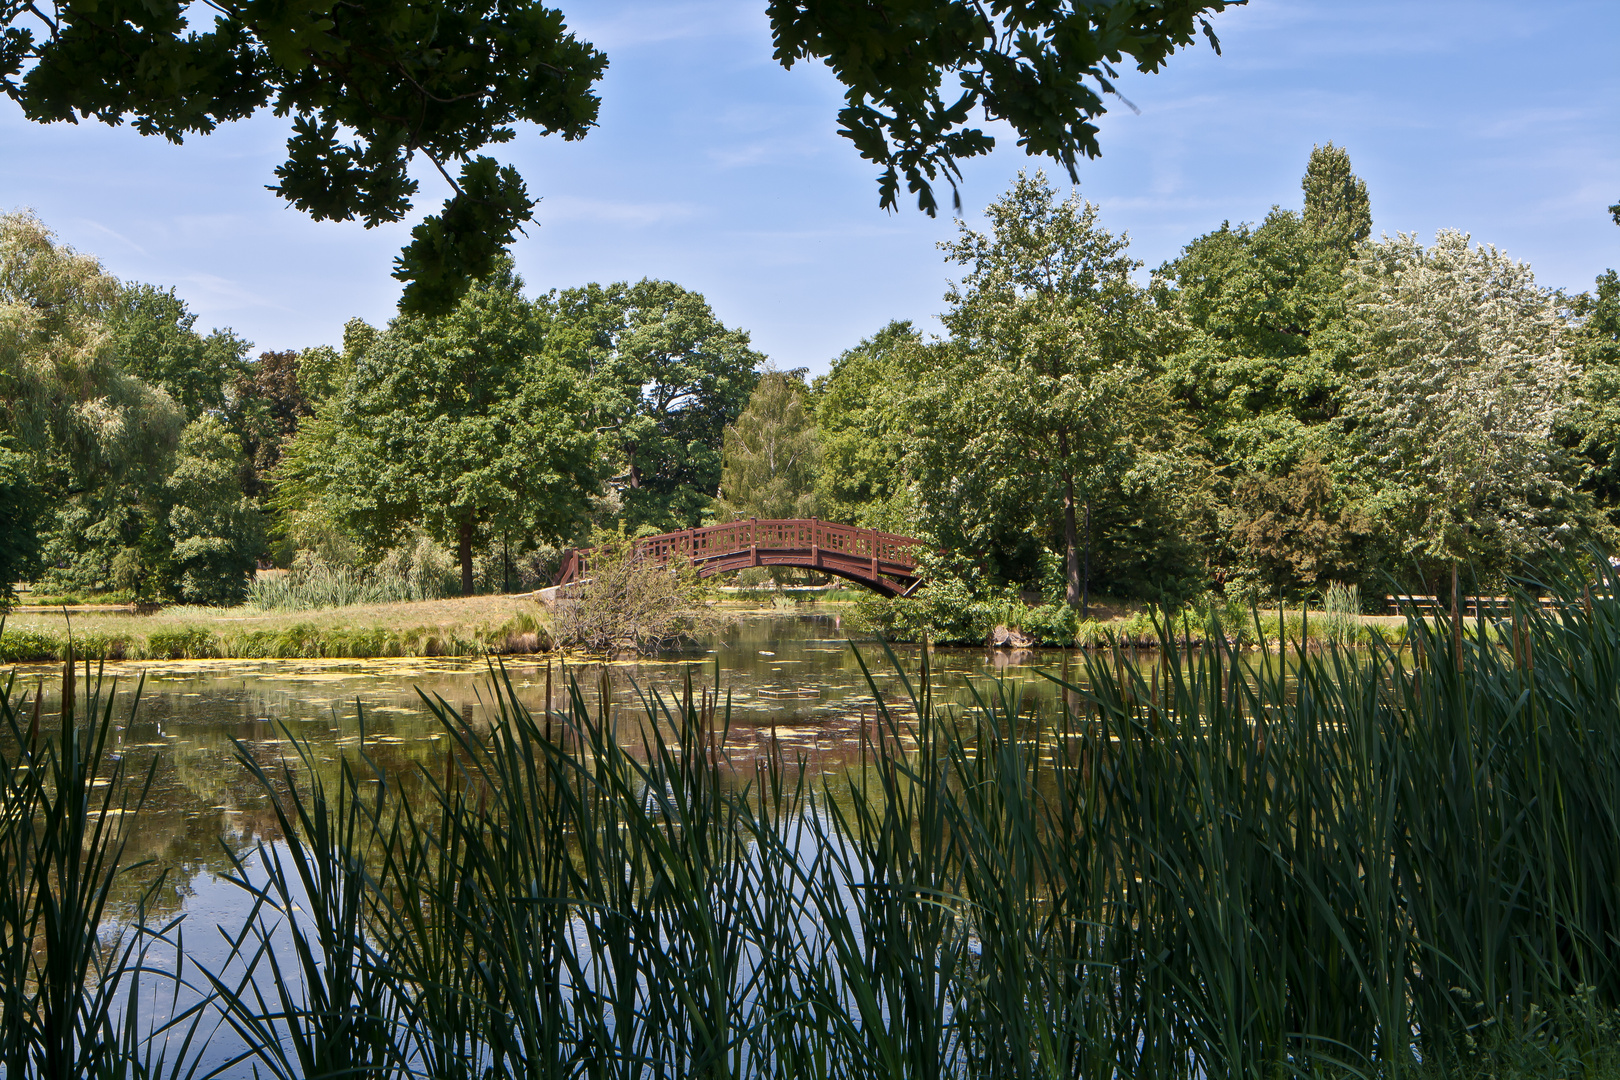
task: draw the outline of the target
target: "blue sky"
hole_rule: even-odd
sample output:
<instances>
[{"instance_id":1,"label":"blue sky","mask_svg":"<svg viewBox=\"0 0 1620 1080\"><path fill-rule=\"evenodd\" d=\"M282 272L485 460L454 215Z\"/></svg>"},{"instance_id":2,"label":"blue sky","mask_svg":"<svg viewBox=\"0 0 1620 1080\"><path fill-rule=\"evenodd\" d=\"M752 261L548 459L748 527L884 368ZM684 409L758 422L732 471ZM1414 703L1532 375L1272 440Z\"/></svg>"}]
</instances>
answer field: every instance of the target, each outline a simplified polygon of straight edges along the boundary
<instances>
[{"instance_id":1,"label":"blue sky","mask_svg":"<svg viewBox=\"0 0 1620 1080\"><path fill-rule=\"evenodd\" d=\"M1274 205L1299 207L1299 178L1313 143L1344 144L1371 194L1375 233L1460 228L1531 263L1541 284L1581 291L1605 268L1620 266L1620 232L1604 209L1620 198L1620 6L1618 0L1255 0L1215 18L1225 56L1201 46L1174 57L1161 75L1127 75L1120 87L1142 112L1118 107L1101 122L1102 159L1082 165L1081 193L1101 205L1106 226L1130 232L1135 256L1153 267L1223 221L1257 221ZM726 323L744 328L777 365L823 371L834 356L896 317L932 328L951 271L934 245L955 233L953 221L878 210L874 172L834 130L840 88L820 66L785 71L773 62L762 0L559 0L572 25L610 55L599 129L575 144L524 132L499 155L519 166L541 206L515 256L531 291L645 276L668 278L705 294ZM387 321L399 292L388 271L411 223L367 231L357 224L312 223L263 188L284 156L285 123L265 115L178 146L98 124L31 126L9 102L0 103L0 209L33 208L71 246L97 254L116 276L177 287L205 327L229 326L266 350L336 342L348 317ZM995 155L968 165L962 199L970 225L1022 167L1036 167L1005 137ZM421 208L436 207L445 195L441 180L423 171Z\"/></svg>"}]
</instances>

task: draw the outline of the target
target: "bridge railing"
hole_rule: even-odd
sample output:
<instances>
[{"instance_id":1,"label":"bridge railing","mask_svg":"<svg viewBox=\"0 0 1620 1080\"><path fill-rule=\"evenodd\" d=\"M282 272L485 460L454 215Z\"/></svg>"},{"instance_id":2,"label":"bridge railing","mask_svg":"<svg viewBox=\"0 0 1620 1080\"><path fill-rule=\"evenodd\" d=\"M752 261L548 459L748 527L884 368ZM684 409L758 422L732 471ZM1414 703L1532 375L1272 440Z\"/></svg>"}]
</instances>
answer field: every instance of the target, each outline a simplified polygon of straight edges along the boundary
<instances>
[{"instance_id":1,"label":"bridge railing","mask_svg":"<svg viewBox=\"0 0 1620 1080\"><path fill-rule=\"evenodd\" d=\"M755 548L763 550L818 550L877 563L873 571L910 571L918 565L914 552L921 542L910 537L815 519L748 519L647 537L634 543L636 554L662 562L678 556L695 563ZM569 550L556 578L559 583L576 579L588 570L589 550Z\"/></svg>"},{"instance_id":2,"label":"bridge railing","mask_svg":"<svg viewBox=\"0 0 1620 1080\"><path fill-rule=\"evenodd\" d=\"M755 547L768 550L817 548L864 559L876 559L911 569L917 565L913 550L920 542L909 537L814 519L749 519L648 537L636 543L638 554L663 560L679 554L694 562Z\"/></svg>"}]
</instances>

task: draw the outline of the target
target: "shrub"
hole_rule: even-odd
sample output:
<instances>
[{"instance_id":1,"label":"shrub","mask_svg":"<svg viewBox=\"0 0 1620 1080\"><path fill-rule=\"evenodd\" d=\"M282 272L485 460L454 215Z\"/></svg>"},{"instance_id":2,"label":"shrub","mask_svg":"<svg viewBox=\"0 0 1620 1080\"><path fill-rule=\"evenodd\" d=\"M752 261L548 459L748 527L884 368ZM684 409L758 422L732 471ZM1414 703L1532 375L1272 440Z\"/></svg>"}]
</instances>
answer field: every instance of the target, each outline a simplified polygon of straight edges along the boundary
<instances>
[{"instance_id":1,"label":"shrub","mask_svg":"<svg viewBox=\"0 0 1620 1080\"><path fill-rule=\"evenodd\" d=\"M288 573L254 580L249 589L249 602L263 610L299 611L359 605L430 600L454 594L459 587L448 555L424 537L410 545L404 545L389 552L378 564L364 569L325 561L314 551L301 552Z\"/></svg>"},{"instance_id":2,"label":"shrub","mask_svg":"<svg viewBox=\"0 0 1620 1080\"><path fill-rule=\"evenodd\" d=\"M1020 611L1016 607L1008 612L1007 624L1018 628L1041 645L1066 647L1074 644L1081 624L1078 611L1066 604L1059 603L1042 605Z\"/></svg>"},{"instance_id":3,"label":"shrub","mask_svg":"<svg viewBox=\"0 0 1620 1080\"><path fill-rule=\"evenodd\" d=\"M857 633L874 634L895 642L915 642L927 638L937 644L981 645L1009 609L1006 600L989 601L976 598L965 584L955 579L945 579L929 584L913 597L887 598L871 593L857 601L849 623Z\"/></svg>"},{"instance_id":4,"label":"shrub","mask_svg":"<svg viewBox=\"0 0 1620 1080\"><path fill-rule=\"evenodd\" d=\"M632 648L644 652L655 651L696 630L703 619L701 604L702 591L694 570L673 561L665 566L637 554L632 541L621 536L599 537L590 557L587 576L557 599L555 621L558 642L598 653Z\"/></svg>"},{"instance_id":5,"label":"shrub","mask_svg":"<svg viewBox=\"0 0 1620 1080\"><path fill-rule=\"evenodd\" d=\"M166 659L170 660L215 658L220 655L219 643L210 631L201 627L181 627L183 628L154 630L147 635L145 651L148 659Z\"/></svg>"},{"instance_id":6,"label":"shrub","mask_svg":"<svg viewBox=\"0 0 1620 1080\"><path fill-rule=\"evenodd\" d=\"M64 654L64 639L53 632L28 628L18 629L5 628L0 634L0 662L13 663L43 662L61 659Z\"/></svg>"}]
</instances>

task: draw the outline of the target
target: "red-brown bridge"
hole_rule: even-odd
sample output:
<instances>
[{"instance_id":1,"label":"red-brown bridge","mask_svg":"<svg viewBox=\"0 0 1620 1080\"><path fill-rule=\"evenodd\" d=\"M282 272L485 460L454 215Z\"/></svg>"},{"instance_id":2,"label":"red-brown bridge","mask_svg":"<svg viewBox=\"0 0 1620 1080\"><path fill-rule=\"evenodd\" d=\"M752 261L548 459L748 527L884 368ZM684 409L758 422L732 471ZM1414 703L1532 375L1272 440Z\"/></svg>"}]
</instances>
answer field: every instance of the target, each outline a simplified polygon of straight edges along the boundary
<instances>
[{"instance_id":1,"label":"red-brown bridge","mask_svg":"<svg viewBox=\"0 0 1620 1080\"><path fill-rule=\"evenodd\" d=\"M922 541L904 536L812 519L752 519L646 537L634 543L636 555L664 564L674 557L684 558L704 577L759 566L787 566L820 571L848 579L886 596L910 595L921 583L914 551ZM590 549L568 551L553 584L560 586L587 576Z\"/></svg>"}]
</instances>

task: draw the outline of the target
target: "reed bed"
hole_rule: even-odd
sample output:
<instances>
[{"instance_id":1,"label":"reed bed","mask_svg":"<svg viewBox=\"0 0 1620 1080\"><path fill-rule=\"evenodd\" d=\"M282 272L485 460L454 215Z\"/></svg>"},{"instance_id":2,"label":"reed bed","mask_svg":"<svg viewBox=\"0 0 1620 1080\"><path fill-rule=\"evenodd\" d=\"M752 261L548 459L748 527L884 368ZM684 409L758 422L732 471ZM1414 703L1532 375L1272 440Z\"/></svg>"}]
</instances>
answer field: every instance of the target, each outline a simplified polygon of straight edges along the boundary
<instances>
[{"instance_id":1,"label":"reed bed","mask_svg":"<svg viewBox=\"0 0 1620 1080\"><path fill-rule=\"evenodd\" d=\"M130 660L431 657L538 653L555 647L544 612L534 600L506 595L347 608L320 612L265 612L249 607L222 609L191 607L166 609L156 614L31 612L11 616L0 642L0 663L61 662L71 648L77 656L117 661Z\"/></svg>"},{"instance_id":2,"label":"reed bed","mask_svg":"<svg viewBox=\"0 0 1620 1080\"><path fill-rule=\"evenodd\" d=\"M408 558L389 560L367 569L314 561L301 562L288 573L267 577L257 577L250 583L248 602L263 610L304 611L331 608L433 600L455 594L458 584L450 567L432 558L415 561Z\"/></svg>"},{"instance_id":3,"label":"reed bed","mask_svg":"<svg viewBox=\"0 0 1620 1080\"><path fill-rule=\"evenodd\" d=\"M1568 569L1550 611L1527 599L1493 628L1413 621L1406 648L1297 648L1290 661L1249 662L1215 626L1191 649L1168 631L1157 663L1132 667L1120 652L1087 655L1084 678L1063 682L1059 712L1034 716L1011 683L980 682L969 710L935 708L926 665L868 723L863 767L823 778L776 754L742 772L725 758L726 704L693 677L678 700L649 693L636 716L613 712L604 689L568 685L562 707L531 714L497 669L487 723L430 700L454 746L406 784L374 768L363 748L322 784L307 744L276 771L241 756L272 796L286 840L241 856L234 878L252 904L227 960L191 979L204 997L164 1029L163 1047L221 1024L243 1048L221 1073L284 1077L894 1077L941 1078L1617 1075L1614 1020L1620 996L1620 607L1613 582ZM8 958L42 946L8 924L0 999L9 1018L57 983ZM105 1028L121 1014L102 1003L130 964L107 950L75 1007ZM158 1040L132 1029L106 1052L151 1062ZM10 751L5 778L33 773L29 751ZM94 753L66 725L58 756ZM7 810L7 864L25 819ZM93 906L80 905L78 938L95 934ZM36 1027L0 1023L27 1045ZM105 856L88 878L117 870Z\"/></svg>"}]
</instances>

